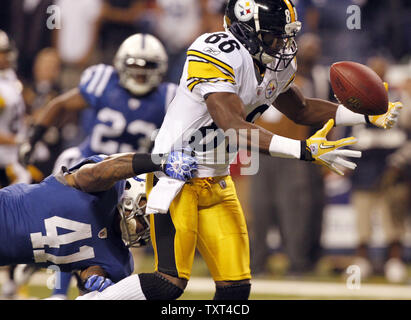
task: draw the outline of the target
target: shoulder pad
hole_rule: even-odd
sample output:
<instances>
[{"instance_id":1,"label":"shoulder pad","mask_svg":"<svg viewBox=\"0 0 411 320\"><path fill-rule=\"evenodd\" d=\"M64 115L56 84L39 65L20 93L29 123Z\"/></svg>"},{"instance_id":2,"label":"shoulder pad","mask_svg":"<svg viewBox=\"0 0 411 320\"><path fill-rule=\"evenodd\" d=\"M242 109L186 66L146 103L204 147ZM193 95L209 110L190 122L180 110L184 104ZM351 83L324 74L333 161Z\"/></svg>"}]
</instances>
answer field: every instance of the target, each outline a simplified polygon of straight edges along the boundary
<instances>
[{"instance_id":1,"label":"shoulder pad","mask_svg":"<svg viewBox=\"0 0 411 320\"><path fill-rule=\"evenodd\" d=\"M100 65L95 65L88 68L82 73L81 79L79 84L79 88L81 93L86 100L88 102L92 105L96 104L97 99L101 97L105 90L112 76L116 72L113 66L102 64L98 64Z\"/></svg>"}]
</instances>

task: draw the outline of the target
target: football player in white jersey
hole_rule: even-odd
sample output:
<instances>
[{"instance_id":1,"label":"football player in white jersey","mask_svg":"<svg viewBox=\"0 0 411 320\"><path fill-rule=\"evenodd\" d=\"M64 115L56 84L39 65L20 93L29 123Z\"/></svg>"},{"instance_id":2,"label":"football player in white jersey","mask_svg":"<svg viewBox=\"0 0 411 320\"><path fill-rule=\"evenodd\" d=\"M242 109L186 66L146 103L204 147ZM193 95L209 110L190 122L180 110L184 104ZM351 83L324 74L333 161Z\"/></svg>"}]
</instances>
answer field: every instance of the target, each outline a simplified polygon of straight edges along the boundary
<instances>
[{"instance_id":1,"label":"football player in white jersey","mask_svg":"<svg viewBox=\"0 0 411 320\"><path fill-rule=\"evenodd\" d=\"M30 182L31 176L23 167L18 164L17 157L17 144L22 141L24 135L24 122L25 106L22 94L22 84L18 79L14 70L17 56L17 50L8 36L4 31L0 30L0 188L13 183L26 182Z\"/></svg>"},{"instance_id":2,"label":"football player in white jersey","mask_svg":"<svg viewBox=\"0 0 411 320\"><path fill-rule=\"evenodd\" d=\"M301 28L295 7L290 0L228 0L224 21L226 31L202 35L196 39L187 52L187 57L176 95L169 107L155 142L154 152L163 153L188 144L194 150L199 163L198 176L182 186L169 207L169 214L151 214L151 237L155 254L155 272L130 276L104 291L82 299L176 299L183 293L189 279L196 249L201 253L216 284L215 300L231 299L235 300L248 299L250 293L249 240L244 216L229 174L229 163L236 157L237 150L226 144L228 131L234 132L236 137L247 139L248 146L273 156L311 161L324 166L342 175L344 169L355 169L356 165L343 157L361 157L360 151L339 149L357 142L354 137L329 142L325 137L334 125L352 125L368 122L384 128L392 127L396 122L401 103L390 103L387 113L380 116L366 116L354 113L343 106L319 99L305 98L292 83L297 69L295 36ZM253 123L268 107L274 107L299 124L324 127L304 142L276 135L257 126ZM159 181L153 190L149 188L148 211ZM258 132L258 140L253 142L253 135Z\"/></svg>"},{"instance_id":3,"label":"football player in white jersey","mask_svg":"<svg viewBox=\"0 0 411 320\"><path fill-rule=\"evenodd\" d=\"M25 133L24 117L25 113L25 106L22 94L23 87L21 83L18 79L14 69L16 64L17 54L17 50L12 41L4 31L0 29L0 189L16 183L28 183L32 180L30 173L18 163L18 146L23 140ZM12 278L14 267L11 267L9 271L9 281L5 282L2 287L2 295L7 297L11 296L15 293L16 287Z\"/></svg>"}]
</instances>

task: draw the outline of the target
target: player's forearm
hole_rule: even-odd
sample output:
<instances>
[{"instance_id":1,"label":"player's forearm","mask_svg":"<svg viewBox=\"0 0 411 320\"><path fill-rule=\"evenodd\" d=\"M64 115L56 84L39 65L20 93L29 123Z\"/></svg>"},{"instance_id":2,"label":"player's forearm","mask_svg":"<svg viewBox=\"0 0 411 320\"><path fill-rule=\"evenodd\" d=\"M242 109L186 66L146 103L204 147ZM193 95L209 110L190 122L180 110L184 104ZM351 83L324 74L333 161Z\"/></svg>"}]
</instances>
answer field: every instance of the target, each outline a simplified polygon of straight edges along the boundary
<instances>
[{"instance_id":1,"label":"player's forearm","mask_svg":"<svg viewBox=\"0 0 411 320\"><path fill-rule=\"evenodd\" d=\"M0 145L13 145L17 144L16 137L15 135L1 134L0 135Z\"/></svg>"},{"instance_id":2,"label":"player's forearm","mask_svg":"<svg viewBox=\"0 0 411 320\"><path fill-rule=\"evenodd\" d=\"M330 119L335 119L335 117L338 105L332 102L326 100L311 98L306 98L296 86L292 86L290 89L278 96L273 105L281 112L297 124L318 127L322 126Z\"/></svg>"},{"instance_id":3,"label":"player's forearm","mask_svg":"<svg viewBox=\"0 0 411 320\"><path fill-rule=\"evenodd\" d=\"M64 101L61 96L60 96L53 99L41 109L34 119L34 125L42 126L47 128L55 124L65 108Z\"/></svg>"},{"instance_id":4,"label":"player's forearm","mask_svg":"<svg viewBox=\"0 0 411 320\"><path fill-rule=\"evenodd\" d=\"M305 141L296 140L277 135L255 124L244 121L244 122L241 126L237 128L239 141L247 141L247 146L253 150L276 157L301 159L301 148Z\"/></svg>"},{"instance_id":5,"label":"player's forearm","mask_svg":"<svg viewBox=\"0 0 411 320\"><path fill-rule=\"evenodd\" d=\"M36 116L35 121L35 125L49 127L55 124L61 115L65 111L79 111L85 109L87 105L78 88L74 88L65 93L61 95L56 97L47 103L39 112Z\"/></svg>"},{"instance_id":6,"label":"player's forearm","mask_svg":"<svg viewBox=\"0 0 411 320\"><path fill-rule=\"evenodd\" d=\"M124 153L122 154L116 154L109 157L103 161L96 164L91 164L83 166L76 172L73 175L76 187L86 192L98 192L108 190L118 181L139 175L139 174L161 170L161 163L155 163L151 154L137 153ZM161 157L156 158L160 159Z\"/></svg>"},{"instance_id":7,"label":"player's forearm","mask_svg":"<svg viewBox=\"0 0 411 320\"><path fill-rule=\"evenodd\" d=\"M209 112L217 126L227 134L229 130L235 130L239 143L242 144L246 141L247 146L262 153L269 154L276 157L295 158L299 159L301 151L301 141L286 138L276 135L256 125L245 120L244 106L241 100L236 94L228 93L214 93L209 95L206 101Z\"/></svg>"}]
</instances>

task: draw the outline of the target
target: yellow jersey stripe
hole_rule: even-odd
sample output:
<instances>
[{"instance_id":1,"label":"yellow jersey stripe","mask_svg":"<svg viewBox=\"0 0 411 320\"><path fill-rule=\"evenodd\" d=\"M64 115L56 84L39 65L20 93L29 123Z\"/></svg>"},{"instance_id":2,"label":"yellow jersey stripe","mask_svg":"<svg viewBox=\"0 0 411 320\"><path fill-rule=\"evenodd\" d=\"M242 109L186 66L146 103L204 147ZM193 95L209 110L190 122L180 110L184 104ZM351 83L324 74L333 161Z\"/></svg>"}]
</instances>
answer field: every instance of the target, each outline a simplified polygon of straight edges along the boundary
<instances>
[{"instance_id":1,"label":"yellow jersey stripe","mask_svg":"<svg viewBox=\"0 0 411 320\"><path fill-rule=\"evenodd\" d=\"M194 78L209 79L220 78L228 80L232 82L236 82L232 76L226 74L213 64L206 62L199 61L193 60L189 60L188 65L188 78L187 80Z\"/></svg>"},{"instance_id":2,"label":"yellow jersey stripe","mask_svg":"<svg viewBox=\"0 0 411 320\"><path fill-rule=\"evenodd\" d=\"M295 78L296 74L293 74L293 75L287 83L284 88L284 89L288 87L292 82Z\"/></svg>"},{"instance_id":3,"label":"yellow jersey stripe","mask_svg":"<svg viewBox=\"0 0 411 320\"><path fill-rule=\"evenodd\" d=\"M188 51L187 52L187 56L193 56L201 58L206 60L220 67L229 73L234 79L234 70L230 66L218 59L210 56L204 53L194 50L190 50Z\"/></svg>"},{"instance_id":4,"label":"yellow jersey stripe","mask_svg":"<svg viewBox=\"0 0 411 320\"><path fill-rule=\"evenodd\" d=\"M289 0L283 0L284 2L287 6L291 16L291 22L295 22L296 20L295 13L294 9Z\"/></svg>"},{"instance_id":5,"label":"yellow jersey stripe","mask_svg":"<svg viewBox=\"0 0 411 320\"><path fill-rule=\"evenodd\" d=\"M4 108L5 108L6 104L6 103L2 96L0 96L0 110Z\"/></svg>"},{"instance_id":6,"label":"yellow jersey stripe","mask_svg":"<svg viewBox=\"0 0 411 320\"><path fill-rule=\"evenodd\" d=\"M188 85L188 88L191 92L197 84L207 82L211 83L222 82L229 82L234 83L230 81L225 79L212 79L214 80L208 79L200 79L192 82Z\"/></svg>"}]
</instances>

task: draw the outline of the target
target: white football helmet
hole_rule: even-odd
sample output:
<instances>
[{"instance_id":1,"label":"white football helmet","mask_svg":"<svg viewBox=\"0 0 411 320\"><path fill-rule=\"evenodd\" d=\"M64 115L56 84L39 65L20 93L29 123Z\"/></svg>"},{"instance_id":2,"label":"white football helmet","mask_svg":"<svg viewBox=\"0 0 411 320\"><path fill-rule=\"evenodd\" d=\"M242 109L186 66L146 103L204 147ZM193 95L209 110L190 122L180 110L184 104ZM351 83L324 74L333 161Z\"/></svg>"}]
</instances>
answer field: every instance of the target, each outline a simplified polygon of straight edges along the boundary
<instances>
[{"instance_id":1,"label":"white football helmet","mask_svg":"<svg viewBox=\"0 0 411 320\"><path fill-rule=\"evenodd\" d=\"M138 247L146 245L150 238L150 229L149 220L145 213L147 199L146 198L145 183L146 185L146 175L144 174L126 180L125 190L117 206L121 218L120 223L120 227L122 235L122 238L127 247Z\"/></svg>"},{"instance_id":2,"label":"white football helmet","mask_svg":"<svg viewBox=\"0 0 411 320\"><path fill-rule=\"evenodd\" d=\"M114 58L114 66L118 73L120 78L120 84L132 93L138 96L145 95L160 84L168 68L168 57L165 49L161 42L155 36L148 34L144 34L138 33L127 38L120 46Z\"/></svg>"}]
</instances>

